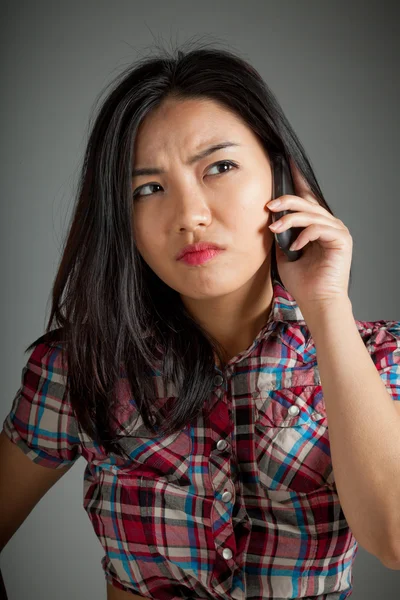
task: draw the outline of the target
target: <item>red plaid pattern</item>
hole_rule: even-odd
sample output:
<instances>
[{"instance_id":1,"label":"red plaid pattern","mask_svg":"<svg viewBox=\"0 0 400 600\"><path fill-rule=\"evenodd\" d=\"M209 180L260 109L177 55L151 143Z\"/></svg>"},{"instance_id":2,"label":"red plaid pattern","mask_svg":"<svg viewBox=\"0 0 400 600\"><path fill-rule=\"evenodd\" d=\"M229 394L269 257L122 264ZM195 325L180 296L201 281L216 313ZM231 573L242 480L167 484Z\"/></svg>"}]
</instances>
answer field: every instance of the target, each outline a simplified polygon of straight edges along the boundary
<instances>
[{"instance_id":1,"label":"red plaid pattern","mask_svg":"<svg viewBox=\"0 0 400 600\"><path fill-rule=\"evenodd\" d=\"M215 368L215 387L198 418L183 430L169 436L150 435L144 426L123 376L118 383L117 393L130 409L118 414L121 443L131 459L108 454L83 432L74 415L65 389L66 365L61 362L61 347L42 344L35 348L22 372L22 382L3 425L4 432L34 461L52 469L74 462L82 455L86 459L83 504L105 553L101 563L108 581L116 587L159 600L197 599L246 600L302 598L329 600L345 600L352 592L352 567L358 547L340 507L330 456L329 429L313 340L297 304L284 287L275 281L271 316L250 347L233 358L223 372ZM358 330L393 400L400 400L400 321L356 322ZM154 387L158 406L165 415L176 391L154 371Z\"/></svg>"}]
</instances>

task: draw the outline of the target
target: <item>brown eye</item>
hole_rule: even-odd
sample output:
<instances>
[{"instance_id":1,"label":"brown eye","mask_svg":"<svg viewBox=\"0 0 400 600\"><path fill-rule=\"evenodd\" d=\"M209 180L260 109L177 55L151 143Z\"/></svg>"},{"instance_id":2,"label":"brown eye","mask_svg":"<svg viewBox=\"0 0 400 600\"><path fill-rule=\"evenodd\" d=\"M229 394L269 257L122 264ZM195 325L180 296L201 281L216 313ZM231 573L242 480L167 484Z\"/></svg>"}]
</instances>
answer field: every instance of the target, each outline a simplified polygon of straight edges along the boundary
<instances>
[{"instance_id":1,"label":"brown eye","mask_svg":"<svg viewBox=\"0 0 400 600\"><path fill-rule=\"evenodd\" d=\"M140 193L144 188L149 187L157 187L161 188L161 186L159 184L155 183L148 183L150 184L145 184L141 186L135 190L132 196L134 199L138 197L147 196L152 195L152 193L148 194L142 194Z\"/></svg>"},{"instance_id":2,"label":"brown eye","mask_svg":"<svg viewBox=\"0 0 400 600\"><path fill-rule=\"evenodd\" d=\"M216 174L222 174L226 172L228 172L234 168L237 168L237 165L231 161L218 161L220 162L216 163L210 167L210 169L214 168L218 168L222 166L228 165L228 166L232 167Z\"/></svg>"}]
</instances>

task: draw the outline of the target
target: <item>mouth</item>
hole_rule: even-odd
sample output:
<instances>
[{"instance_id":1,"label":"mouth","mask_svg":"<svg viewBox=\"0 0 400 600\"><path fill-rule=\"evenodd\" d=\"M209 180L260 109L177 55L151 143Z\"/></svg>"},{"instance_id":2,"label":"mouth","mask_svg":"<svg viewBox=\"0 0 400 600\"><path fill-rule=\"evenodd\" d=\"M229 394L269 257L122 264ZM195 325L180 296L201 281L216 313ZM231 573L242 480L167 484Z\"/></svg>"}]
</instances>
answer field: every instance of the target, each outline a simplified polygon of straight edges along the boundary
<instances>
[{"instance_id":1,"label":"mouth","mask_svg":"<svg viewBox=\"0 0 400 600\"><path fill-rule=\"evenodd\" d=\"M194 266L200 265L211 260L215 257L222 253L224 250L221 248L212 247L214 248L208 248L198 251L188 252L182 256L179 260L189 265Z\"/></svg>"}]
</instances>

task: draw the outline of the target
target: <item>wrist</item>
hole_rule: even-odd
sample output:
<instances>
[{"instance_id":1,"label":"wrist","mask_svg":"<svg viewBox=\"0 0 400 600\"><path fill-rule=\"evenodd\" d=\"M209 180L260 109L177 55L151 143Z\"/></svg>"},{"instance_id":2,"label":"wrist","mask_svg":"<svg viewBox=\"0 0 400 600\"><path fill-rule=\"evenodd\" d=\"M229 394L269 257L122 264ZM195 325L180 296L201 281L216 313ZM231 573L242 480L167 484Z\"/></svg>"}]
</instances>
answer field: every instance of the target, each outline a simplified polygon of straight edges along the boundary
<instances>
[{"instance_id":1,"label":"wrist","mask_svg":"<svg viewBox=\"0 0 400 600\"><path fill-rule=\"evenodd\" d=\"M317 303L313 305L309 305L303 309L301 306L299 307L310 331L313 337L315 333L324 328L349 319L354 323L354 319L351 300L347 297L338 299L324 302L325 303Z\"/></svg>"}]
</instances>

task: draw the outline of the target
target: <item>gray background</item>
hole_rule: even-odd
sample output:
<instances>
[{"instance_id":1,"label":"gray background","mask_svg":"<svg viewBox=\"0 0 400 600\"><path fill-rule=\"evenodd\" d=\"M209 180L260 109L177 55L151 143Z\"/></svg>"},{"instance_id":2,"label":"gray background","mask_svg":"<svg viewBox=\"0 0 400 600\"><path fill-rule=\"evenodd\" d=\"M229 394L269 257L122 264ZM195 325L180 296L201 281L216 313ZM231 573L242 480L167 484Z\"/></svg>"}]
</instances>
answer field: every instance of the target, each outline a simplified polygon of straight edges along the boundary
<instances>
[{"instance_id":1,"label":"gray background","mask_svg":"<svg viewBox=\"0 0 400 600\"><path fill-rule=\"evenodd\" d=\"M49 295L60 256L60 249L73 203L80 163L87 139L88 121L98 94L110 80L140 54L146 54L155 42L179 44L196 34L210 41L219 40L255 65L275 93L310 158L320 184L333 211L349 228L353 238L353 278L350 294L357 320L400 319L398 254L399 184L398 180L399 94L399 11L394 2L259 1L146 2L126 1L17 1L1 3L1 176L1 271L2 387L0 415L1 423L10 409L27 356L22 350L43 332L50 305ZM10 600L86 600L107 598L100 560L104 553L82 506L84 459L80 461L47 493L13 537L1 555L2 569ZM378 560L360 547L354 568L354 600L393 600L400 595L400 572L386 569Z\"/></svg>"}]
</instances>

